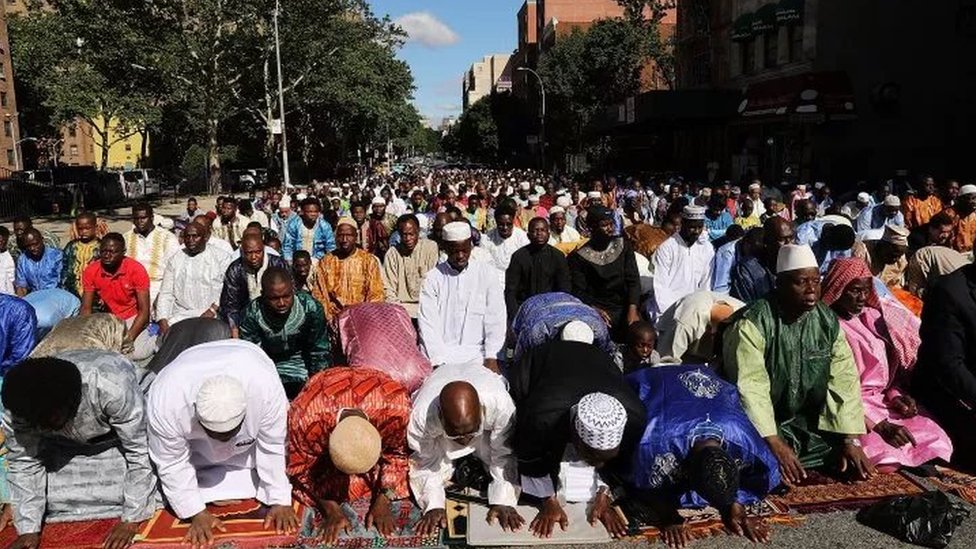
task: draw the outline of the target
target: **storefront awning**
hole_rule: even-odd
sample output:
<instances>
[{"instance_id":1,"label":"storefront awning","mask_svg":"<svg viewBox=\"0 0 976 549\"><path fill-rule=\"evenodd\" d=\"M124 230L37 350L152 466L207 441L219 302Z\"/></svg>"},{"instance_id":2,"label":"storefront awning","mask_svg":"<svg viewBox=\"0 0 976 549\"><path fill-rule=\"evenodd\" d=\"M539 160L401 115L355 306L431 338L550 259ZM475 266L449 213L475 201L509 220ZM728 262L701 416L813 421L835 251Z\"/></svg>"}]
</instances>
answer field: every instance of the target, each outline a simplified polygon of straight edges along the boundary
<instances>
[{"instance_id":1,"label":"storefront awning","mask_svg":"<svg viewBox=\"0 0 976 549\"><path fill-rule=\"evenodd\" d=\"M802 21L804 12L804 4L805 0L780 0L776 7L775 14L777 23L780 25L794 24Z\"/></svg>"},{"instance_id":2,"label":"storefront awning","mask_svg":"<svg viewBox=\"0 0 976 549\"><path fill-rule=\"evenodd\" d=\"M754 13L752 21L752 30L754 35L760 35L774 30L777 26L777 11L779 4L774 2L762 6Z\"/></svg>"},{"instance_id":3,"label":"storefront awning","mask_svg":"<svg viewBox=\"0 0 976 549\"><path fill-rule=\"evenodd\" d=\"M752 39L754 35L752 28L753 17L753 13L747 12L738 17L733 24L731 32L731 39L734 41L746 41Z\"/></svg>"},{"instance_id":4,"label":"storefront awning","mask_svg":"<svg viewBox=\"0 0 976 549\"><path fill-rule=\"evenodd\" d=\"M816 121L852 119L856 116L854 92L848 74L842 71L812 72L757 83L749 86L739 108L740 115L744 117L766 117Z\"/></svg>"}]
</instances>

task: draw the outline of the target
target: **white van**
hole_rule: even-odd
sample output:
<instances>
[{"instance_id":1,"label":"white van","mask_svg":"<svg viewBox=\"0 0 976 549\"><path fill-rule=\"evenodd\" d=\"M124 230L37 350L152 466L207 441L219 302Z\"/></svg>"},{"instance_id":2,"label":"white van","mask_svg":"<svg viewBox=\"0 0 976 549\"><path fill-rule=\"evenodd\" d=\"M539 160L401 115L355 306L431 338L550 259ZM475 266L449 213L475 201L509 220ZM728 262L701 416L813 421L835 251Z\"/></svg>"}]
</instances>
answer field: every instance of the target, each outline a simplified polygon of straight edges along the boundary
<instances>
[{"instance_id":1,"label":"white van","mask_svg":"<svg viewBox=\"0 0 976 549\"><path fill-rule=\"evenodd\" d=\"M159 180L155 177L153 170L147 169L133 169L119 172L120 181L125 199L136 199L158 195L160 192Z\"/></svg>"}]
</instances>

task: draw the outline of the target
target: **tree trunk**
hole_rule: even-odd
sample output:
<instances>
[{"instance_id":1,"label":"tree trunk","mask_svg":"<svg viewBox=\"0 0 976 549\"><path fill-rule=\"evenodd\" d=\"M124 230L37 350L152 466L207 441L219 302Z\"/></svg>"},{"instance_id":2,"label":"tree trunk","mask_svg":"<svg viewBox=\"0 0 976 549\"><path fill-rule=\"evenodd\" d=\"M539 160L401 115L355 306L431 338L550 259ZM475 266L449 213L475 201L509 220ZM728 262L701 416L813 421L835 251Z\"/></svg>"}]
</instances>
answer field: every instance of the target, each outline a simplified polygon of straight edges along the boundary
<instances>
[{"instance_id":1,"label":"tree trunk","mask_svg":"<svg viewBox=\"0 0 976 549\"><path fill-rule=\"evenodd\" d=\"M103 127L96 130L99 134L101 138L101 170L105 170L108 169L109 152L111 145L109 142L109 130L110 120L107 116L103 116L102 119Z\"/></svg>"},{"instance_id":2,"label":"tree trunk","mask_svg":"<svg viewBox=\"0 0 976 549\"><path fill-rule=\"evenodd\" d=\"M220 194L221 190L221 169L219 152L218 129L218 120L214 119L209 119L207 129L207 150L208 172L208 185L210 194L215 195Z\"/></svg>"},{"instance_id":3,"label":"tree trunk","mask_svg":"<svg viewBox=\"0 0 976 549\"><path fill-rule=\"evenodd\" d=\"M141 146L139 166L141 168L146 168L148 163L149 133L148 128L144 127L140 129L139 133L141 137Z\"/></svg>"}]
</instances>

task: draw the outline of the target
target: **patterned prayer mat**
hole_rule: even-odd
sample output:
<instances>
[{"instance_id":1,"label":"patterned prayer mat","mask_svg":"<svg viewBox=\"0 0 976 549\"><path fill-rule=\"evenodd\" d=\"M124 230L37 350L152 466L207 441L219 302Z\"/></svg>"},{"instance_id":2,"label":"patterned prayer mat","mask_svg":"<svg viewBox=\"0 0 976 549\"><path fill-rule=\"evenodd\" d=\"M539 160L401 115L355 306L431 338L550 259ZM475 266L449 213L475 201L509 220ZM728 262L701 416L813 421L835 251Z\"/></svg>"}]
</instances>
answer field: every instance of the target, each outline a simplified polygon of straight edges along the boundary
<instances>
[{"instance_id":1,"label":"patterned prayer mat","mask_svg":"<svg viewBox=\"0 0 976 549\"><path fill-rule=\"evenodd\" d=\"M955 495L972 504L976 504L976 476L957 471L945 466L936 466L937 476L928 477L925 479L931 481L936 488Z\"/></svg>"},{"instance_id":2,"label":"patterned prayer mat","mask_svg":"<svg viewBox=\"0 0 976 549\"><path fill-rule=\"evenodd\" d=\"M240 549L261 549L275 547L296 547L298 540L298 535L280 535L273 531L264 530L263 522L269 508L253 499L227 506L218 506L208 505L208 510L222 521L226 532L215 531L215 544ZM169 549L186 548L183 540L190 527L189 521L183 521L177 518L167 510L163 509L156 512L150 520L145 523L136 538L133 549ZM306 510L300 503L296 502L292 505L297 515L301 518Z\"/></svg>"},{"instance_id":3,"label":"patterned prayer mat","mask_svg":"<svg viewBox=\"0 0 976 549\"><path fill-rule=\"evenodd\" d=\"M104 541L115 525L119 523L119 519L108 519L89 521L46 524L43 528L40 549L100 549ZM18 537L14 527L9 527L0 532L0 547L7 547Z\"/></svg>"},{"instance_id":4,"label":"patterned prayer mat","mask_svg":"<svg viewBox=\"0 0 976 549\"><path fill-rule=\"evenodd\" d=\"M816 471L807 470L808 478L799 486L790 489L785 494L772 496L771 500L779 505L802 514L819 513L859 509L892 497L916 495L928 490L925 486L904 473L898 472L887 474L879 474L870 480L865 481L845 482L828 476Z\"/></svg>"},{"instance_id":5,"label":"patterned prayer mat","mask_svg":"<svg viewBox=\"0 0 976 549\"><path fill-rule=\"evenodd\" d=\"M719 511L711 507L700 509L683 509L678 512L686 522L691 539L702 539L713 536L724 535L731 535L723 524ZM660 539L660 530L654 525L657 519L649 509L632 500L624 500L620 502L620 507L629 520L630 539L642 539L652 542ZM787 507L769 498L747 507L748 516L758 518L770 525L796 526L804 521L803 516L791 515Z\"/></svg>"},{"instance_id":6,"label":"patterned prayer mat","mask_svg":"<svg viewBox=\"0 0 976 549\"><path fill-rule=\"evenodd\" d=\"M404 549L411 548L442 547L440 532L426 536L417 535L412 529L421 518L421 512L410 499L392 502L392 512L394 516L395 533L386 539L373 529L366 530L364 526L365 517L369 509L370 501L366 498L350 503L343 504L342 510L353 527L349 532L341 534L337 543L329 546L311 544L305 540L301 547L309 549L325 548L358 549L387 547ZM301 537L304 540L313 536L321 521L317 512L310 508L305 510L302 516Z\"/></svg>"}]
</instances>

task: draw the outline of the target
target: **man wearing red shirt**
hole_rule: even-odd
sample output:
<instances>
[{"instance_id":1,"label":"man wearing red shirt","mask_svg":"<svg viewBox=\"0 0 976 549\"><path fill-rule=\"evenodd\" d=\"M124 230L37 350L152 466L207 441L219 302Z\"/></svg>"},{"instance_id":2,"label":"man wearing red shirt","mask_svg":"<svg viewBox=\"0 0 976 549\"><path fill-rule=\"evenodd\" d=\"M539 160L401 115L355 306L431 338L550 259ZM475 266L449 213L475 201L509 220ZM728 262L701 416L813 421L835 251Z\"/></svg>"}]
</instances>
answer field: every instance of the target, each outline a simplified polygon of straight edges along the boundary
<instances>
[{"instance_id":1,"label":"man wearing red shirt","mask_svg":"<svg viewBox=\"0 0 976 549\"><path fill-rule=\"evenodd\" d=\"M104 303L109 312L125 322L127 328L121 350L134 361L142 361L151 357L155 349L155 336L150 336L148 329L150 316L149 277L145 268L138 262L125 256L125 241L120 233L110 233L101 239L99 250L99 261L93 262L84 270L82 278L83 290L81 316L91 315L96 293Z\"/></svg>"}]
</instances>

